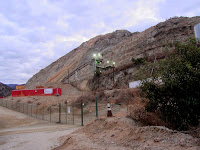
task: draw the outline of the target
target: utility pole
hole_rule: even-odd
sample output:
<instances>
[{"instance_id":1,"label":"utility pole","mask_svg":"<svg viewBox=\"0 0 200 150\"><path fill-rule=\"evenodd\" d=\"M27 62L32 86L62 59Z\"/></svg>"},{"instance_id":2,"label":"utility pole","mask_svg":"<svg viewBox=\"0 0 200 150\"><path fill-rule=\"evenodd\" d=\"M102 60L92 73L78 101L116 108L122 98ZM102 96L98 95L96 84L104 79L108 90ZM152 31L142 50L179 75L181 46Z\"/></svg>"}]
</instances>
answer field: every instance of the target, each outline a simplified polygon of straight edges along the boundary
<instances>
[{"instance_id":1,"label":"utility pole","mask_svg":"<svg viewBox=\"0 0 200 150\"><path fill-rule=\"evenodd\" d=\"M200 23L199 23L195 25L194 28L195 36L198 42L200 41Z\"/></svg>"},{"instance_id":2,"label":"utility pole","mask_svg":"<svg viewBox=\"0 0 200 150\"><path fill-rule=\"evenodd\" d=\"M115 87L114 78L114 74L115 62L113 62L113 89Z\"/></svg>"},{"instance_id":3,"label":"utility pole","mask_svg":"<svg viewBox=\"0 0 200 150\"><path fill-rule=\"evenodd\" d=\"M197 47L200 47L200 23L199 23L195 25L194 28L195 36L197 43L196 42Z\"/></svg>"},{"instance_id":4,"label":"utility pole","mask_svg":"<svg viewBox=\"0 0 200 150\"><path fill-rule=\"evenodd\" d=\"M154 69L154 64L155 66L157 56L154 57L154 62L151 72L151 76L152 76Z\"/></svg>"},{"instance_id":5,"label":"utility pole","mask_svg":"<svg viewBox=\"0 0 200 150\"><path fill-rule=\"evenodd\" d=\"M114 87L114 64L113 66L113 89Z\"/></svg>"}]
</instances>

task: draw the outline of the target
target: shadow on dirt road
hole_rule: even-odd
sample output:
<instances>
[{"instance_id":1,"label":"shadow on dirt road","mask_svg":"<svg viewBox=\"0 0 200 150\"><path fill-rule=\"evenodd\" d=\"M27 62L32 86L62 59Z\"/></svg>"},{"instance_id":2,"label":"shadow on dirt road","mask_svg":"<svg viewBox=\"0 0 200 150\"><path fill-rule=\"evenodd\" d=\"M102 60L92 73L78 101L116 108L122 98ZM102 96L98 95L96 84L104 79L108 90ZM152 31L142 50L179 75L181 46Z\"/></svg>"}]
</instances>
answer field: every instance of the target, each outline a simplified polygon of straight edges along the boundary
<instances>
[{"instance_id":1,"label":"shadow on dirt road","mask_svg":"<svg viewBox=\"0 0 200 150\"><path fill-rule=\"evenodd\" d=\"M80 128L80 126L66 125L56 124L30 117L24 114L5 108L0 106L0 149L3 150L27 150L25 149L34 150L47 150L52 149L57 146L61 144L60 137L65 136Z\"/></svg>"}]
</instances>

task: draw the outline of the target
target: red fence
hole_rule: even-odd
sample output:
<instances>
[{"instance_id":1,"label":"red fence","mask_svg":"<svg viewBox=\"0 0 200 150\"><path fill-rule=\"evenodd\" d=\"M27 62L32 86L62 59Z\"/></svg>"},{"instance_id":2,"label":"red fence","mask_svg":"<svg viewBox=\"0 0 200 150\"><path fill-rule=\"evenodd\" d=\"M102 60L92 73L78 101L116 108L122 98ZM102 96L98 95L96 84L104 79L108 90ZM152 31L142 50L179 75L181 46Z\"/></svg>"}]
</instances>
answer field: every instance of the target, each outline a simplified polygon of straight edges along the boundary
<instances>
[{"instance_id":1,"label":"red fence","mask_svg":"<svg viewBox=\"0 0 200 150\"><path fill-rule=\"evenodd\" d=\"M50 96L57 95L61 95L61 88L49 88L45 89L46 88L42 89L38 89L24 90L13 90L12 93L12 97L16 97L31 96Z\"/></svg>"}]
</instances>

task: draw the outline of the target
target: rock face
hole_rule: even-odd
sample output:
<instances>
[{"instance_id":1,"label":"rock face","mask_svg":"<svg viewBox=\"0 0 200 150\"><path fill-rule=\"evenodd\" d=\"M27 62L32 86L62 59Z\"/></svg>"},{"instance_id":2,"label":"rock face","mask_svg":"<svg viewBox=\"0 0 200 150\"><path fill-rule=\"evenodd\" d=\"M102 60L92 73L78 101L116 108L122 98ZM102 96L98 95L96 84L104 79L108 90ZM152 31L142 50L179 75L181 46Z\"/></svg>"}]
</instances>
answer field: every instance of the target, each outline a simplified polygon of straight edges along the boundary
<instances>
[{"instance_id":1,"label":"rock face","mask_svg":"<svg viewBox=\"0 0 200 150\"><path fill-rule=\"evenodd\" d=\"M79 69L77 78L80 80L88 79L88 78L93 72L93 66L90 65L91 57L93 53L97 53L99 52L101 53L107 49L130 37L133 34L128 31L124 30L117 30L117 31L102 36L102 35L96 37L82 44L77 48L73 50L67 54L51 64L44 69L40 70L40 72L34 75L26 84L26 88L33 88L38 85L42 85L46 83L62 82L66 83L68 79L66 79L67 75L72 73L78 68L79 68L85 64L86 64L86 66L80 70ZM75 81L75 75L74 73L71 77L70 75L69 81L71 82Z\"/></svg>"},{"instance_id":2,"label":"rock face","mask_svg":"<svg viewBox=\"0 0 200 150\"><path fill-rule=\"evenodd\" d=\"M92 79L94 75L94 67L92 64L92 57L91 57L93 53L101 53L105 62L106 60L113 61L117 62L117 66L126 65L130 63L132 58L136 58L150 56L161 53L167 49L173 49L173 42L178 41L184 42L189 37L194 37L194 26L200 22L200 17L193 17L191 18L181 17L179 18L173 18L166 21L158 24L142 32L131 33L125 30L118 30L112 33L107 34L98 36L80 45L80 46L43 69L38 73L33 76L26 84L26 88L33 88L38 85L43 85L51 83L68 83L75 84L84 89L91 88L91 86L88 86L88 81ZM123 74L119 72L119 78L123 78ZM126 80L133 80L131 76ZM129 81L123 81L124 85ZM132 70L128 70L129 73ZM107 79L105 76L105 82Z\"/></svg>"},{"instance_id":3,"label":"rock face","mask_svg":"<svg viewBox=\"0 0 200 150\"><path fill-rule=\"evenodd\" d=\"M0 84L0 97L5 97L11 95L12 88L8 87L8 86L1 83Z\"/></svg>"}]
</instances>

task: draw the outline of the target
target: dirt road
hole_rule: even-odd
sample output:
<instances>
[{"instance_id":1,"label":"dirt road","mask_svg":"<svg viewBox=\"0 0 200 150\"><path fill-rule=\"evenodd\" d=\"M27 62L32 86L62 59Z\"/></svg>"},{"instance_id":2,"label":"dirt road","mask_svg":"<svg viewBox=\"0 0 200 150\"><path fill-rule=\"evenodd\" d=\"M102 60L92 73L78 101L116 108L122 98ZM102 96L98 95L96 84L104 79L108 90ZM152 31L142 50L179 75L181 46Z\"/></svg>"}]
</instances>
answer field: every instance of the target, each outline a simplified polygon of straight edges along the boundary
<instances>
[{"instance_id":1,"label":"dirt road","mask_svg":"<svg viewBox=\"0 0 200 150\"><path fill-rule=\"evenodd\" d=\"M70 125L64 125L56 124L30 117L26 115L0 106L0 149L3 150L35 150L48 150L53 148L61 144L59 138L64 135L68 135L80 127L76 126Z\"/></svg>"}]
</instances>

